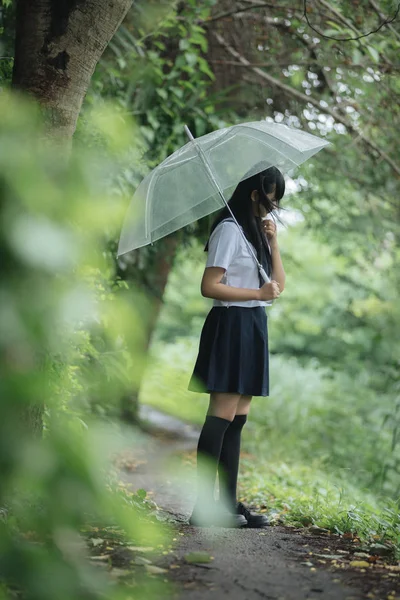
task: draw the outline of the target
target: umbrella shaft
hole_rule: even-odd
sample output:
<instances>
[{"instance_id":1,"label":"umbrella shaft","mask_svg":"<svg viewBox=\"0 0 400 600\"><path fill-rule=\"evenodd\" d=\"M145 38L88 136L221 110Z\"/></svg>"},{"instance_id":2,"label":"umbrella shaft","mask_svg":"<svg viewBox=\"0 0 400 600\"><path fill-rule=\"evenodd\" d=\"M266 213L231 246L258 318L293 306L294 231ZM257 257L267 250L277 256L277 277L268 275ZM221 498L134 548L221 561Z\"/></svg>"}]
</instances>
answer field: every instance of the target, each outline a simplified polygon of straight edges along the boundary
<instances>
[{"instance_id":1,"label":"umbrella shaft","mask_svg":"<svg viewBox=\"0 0 400 600\"><path fill-rule=\"evenodd\" d=\"M239 231L243 238L250 252L254 259L257 264L261 276L265 283L271 281L262 266L259 262L242 230L225 198L223 191L220 186L213 172L210 164L201 147L198 145L189 128L185 125L184 127L189 139L193 142L198 153L206 168L206 170L212 182L217 189L220 196L235 222L238 227Z\"/></svg>"}]
</instances>

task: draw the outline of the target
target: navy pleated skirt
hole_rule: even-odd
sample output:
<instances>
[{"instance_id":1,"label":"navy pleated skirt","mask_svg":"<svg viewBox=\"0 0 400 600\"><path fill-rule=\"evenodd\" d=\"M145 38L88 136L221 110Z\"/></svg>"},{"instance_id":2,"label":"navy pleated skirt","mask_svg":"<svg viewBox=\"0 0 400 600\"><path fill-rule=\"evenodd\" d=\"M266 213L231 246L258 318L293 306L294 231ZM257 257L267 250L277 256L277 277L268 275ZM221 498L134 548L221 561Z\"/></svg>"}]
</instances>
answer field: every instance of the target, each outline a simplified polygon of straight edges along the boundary
<instances>
[{"instance_id":1,"label":"navy pleated skirt","mask_svg":"<svg viewBox=\"0 0 400 600\"><path fill-rule=\"evenodd\" d=\"M233 393L256 396L269 396L269 364L267 314L264 306L250 307L233 306L225 307L217 307L213 306L208 314L204 323L200 338L198 354L193 373L189 382L188 390L201 393L218 392Z\"/></svg>"}]
</instances>

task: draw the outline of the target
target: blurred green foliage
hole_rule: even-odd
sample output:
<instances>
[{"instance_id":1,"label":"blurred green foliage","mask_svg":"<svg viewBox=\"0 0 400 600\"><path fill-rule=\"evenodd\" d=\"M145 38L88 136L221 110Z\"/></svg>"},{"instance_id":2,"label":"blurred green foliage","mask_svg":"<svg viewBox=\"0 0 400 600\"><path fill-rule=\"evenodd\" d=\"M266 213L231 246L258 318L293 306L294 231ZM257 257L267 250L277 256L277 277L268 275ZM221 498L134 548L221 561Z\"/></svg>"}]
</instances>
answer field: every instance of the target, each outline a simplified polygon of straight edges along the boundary
<instances>
[{"instance_id":1,"label":"blurred green foliage","mask_svg":"<svg viewBox=\"0 0 400 600\"><path fill-rule=\"evenodd\" d=\"M6 585L0 597L10 598L14 590L27 598L45 600L98 597L123 598L130 593L84 559L89 555L83 532L88 524L119 526L126 540L138 543L158 542L166 536L148 517L144 497L119 490L111 473L111 456L121 447L122 433L117 426L102 427L94 415L103 411L111 415L121 396L138 385L144 365L144 357L136 352L142 333L144 299L139 293L126 290L115 280L115 266L104 248L105 233L116 236L126 199L111 193L109 185L110 175L125 152L131 154L133 136L118 133L118 115L109 106L92 115L92 124L109 143L107 154L76 147L69 156L62 147L45 138L38 112L31 103L4 92L0 97L0 111L3 117L0 127L0 244L2 256L0 286L0 481L0 578ZM45 435L40 438L44 406ZM124 129L134 130L125 119Z\"/></svg>"}]
</instances>

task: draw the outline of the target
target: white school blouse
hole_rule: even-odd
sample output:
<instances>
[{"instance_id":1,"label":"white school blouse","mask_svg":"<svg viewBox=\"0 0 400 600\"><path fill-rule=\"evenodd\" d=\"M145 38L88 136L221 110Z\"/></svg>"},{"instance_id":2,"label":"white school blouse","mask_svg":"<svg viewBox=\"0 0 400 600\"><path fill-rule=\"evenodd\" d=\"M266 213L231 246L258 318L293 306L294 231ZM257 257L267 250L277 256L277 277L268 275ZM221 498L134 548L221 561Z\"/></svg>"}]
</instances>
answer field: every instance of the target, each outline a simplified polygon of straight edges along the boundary
<instances>
[{"instance_id":1,"label":"white school blouse","mask_svg":"<svg viewBox=\"0 0 400 600\"><path fill-rule=\"evenodd\" d=\"M221 267L226 270L221 280L221 283L234 287L254 289L260 288L257 264L248 249L235 223L231 221L223 221L216 226L209 239L208 256L206 263L206 267ZM238 301L224 301L213 298L213 306L242 306L246 307L267 306L267 301L258 300ZM249 242L256 256L257 252L253 245Z\"/></svg>"}]
</instances>

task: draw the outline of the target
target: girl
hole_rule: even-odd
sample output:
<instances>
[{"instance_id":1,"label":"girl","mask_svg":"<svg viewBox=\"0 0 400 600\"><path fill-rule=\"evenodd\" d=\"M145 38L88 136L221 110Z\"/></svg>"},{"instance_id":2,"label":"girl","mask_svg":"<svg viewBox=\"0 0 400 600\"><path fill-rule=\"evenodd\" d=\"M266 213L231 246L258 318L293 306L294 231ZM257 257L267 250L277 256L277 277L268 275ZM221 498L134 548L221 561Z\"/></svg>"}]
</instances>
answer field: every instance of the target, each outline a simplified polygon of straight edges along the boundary
<instances>
[{"instance_id":1,"label":"girl","mask_svg":"<svg viewBox=\"0 0 400 600\"><path fill-rule=\"evenodd\" d=\"M269 367L266 301L278 298L284 288L285 276L278 246L275 220L260 219L278 207L285 190L284 175L274 166L240 181L228 203L235 217L270 279L271 283L264 283L259 273L258 268L227 208L222 209L212 225L209 240L205 247L208 256L201 284L201 295L213 299L213 305L205 320L201 334L198 355L188 389L195 392L210 393L210 402L197 447L197 499L189 520L190 525L206 526L213 525L232 527L263 527L269 524L266 516L252 512L236 498L239 463L241 430L246 422L252 396L269 396ZM214 502L214 490L217 471L219 478L220 503Z\"/></svg>"}]
</instances>

